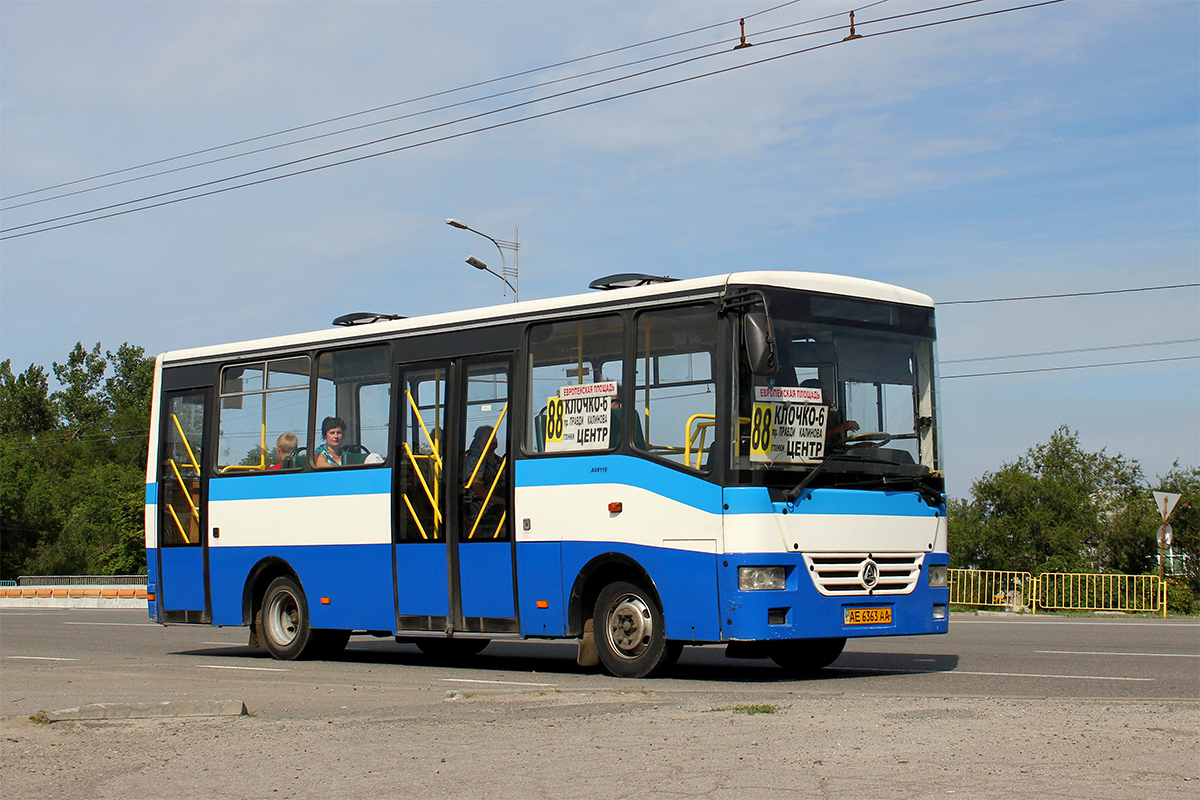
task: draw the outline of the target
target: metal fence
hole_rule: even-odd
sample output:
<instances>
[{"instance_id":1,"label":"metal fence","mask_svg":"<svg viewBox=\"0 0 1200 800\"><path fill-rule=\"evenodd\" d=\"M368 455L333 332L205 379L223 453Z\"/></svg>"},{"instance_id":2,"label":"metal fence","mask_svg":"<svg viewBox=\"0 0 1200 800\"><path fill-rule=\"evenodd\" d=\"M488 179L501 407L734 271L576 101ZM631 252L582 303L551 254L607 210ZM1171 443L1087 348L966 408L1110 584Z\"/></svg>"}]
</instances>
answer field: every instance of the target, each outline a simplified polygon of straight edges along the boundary
<instances>
[{"instance_id":1,"label":"metal fence","mask_svg":"<svg viewBox=\"0 0 1200 800\"><path fill-rule=\"evenodd\" d=\"M1015 611L1064 610L1116 611L1167 614L1167 583L1155 575L1095 574L1071 573L1044 573L1036 578L1026 572L950 569L950 602L954 605L1006 608Z\"/></svg>"},{"instance_id":2,"label":"metal fence","mask_svg":"<svg viewBox=\"0 0 1200 800\"><path fill-rule=\"evenodd\" d=\"M1031 600L1027 595L1032 585L1030 573L1024 572L1008 571L950 569L950 604L1008 608L1016 611L1025 608Z\"/></svg>"},{"instance_id":3,"label":"metal fence","mask_svg":"<svg viewBox=\"0 0 1200 800\"><path fill-rule=\"evenodd\" d=\"M147 585L147 575L142 575L52 575L48 576L20 576L16 585L23 586L142 586Z\"/></svg>"}]
</instances>

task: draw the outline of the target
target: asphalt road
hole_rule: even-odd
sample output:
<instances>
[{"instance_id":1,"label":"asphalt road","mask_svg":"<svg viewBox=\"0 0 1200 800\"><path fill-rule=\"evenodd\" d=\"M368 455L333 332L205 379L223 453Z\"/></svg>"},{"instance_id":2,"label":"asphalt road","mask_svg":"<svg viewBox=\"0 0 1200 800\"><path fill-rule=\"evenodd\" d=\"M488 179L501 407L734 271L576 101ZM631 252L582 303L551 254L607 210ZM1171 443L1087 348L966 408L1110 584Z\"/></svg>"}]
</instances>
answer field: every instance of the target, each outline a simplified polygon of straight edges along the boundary
<instances>
[{"instance_id":1,"label":"asphalt road","mask_svg":"<svg viewBox=\"0 0 1200 800\"><path fill-rule=\"evenodd\" d=\"M0 781L6 797L310 796L451 797L777 797L945 796L1196 797L1200 792L1200 621L1175 619L954 616L948 636L853 640L834 665L808 680L789 679L769 661L728 660L720 647L687 648L675 671L661 679L619 680L578 666L570 643L494 642L480 655L456 665L435 664L414 647L365 637L353 639L342 659L325 662L279 662L245 645L246 629L156 626L135 610L4 610L0 616ZM253 716L38 725L28 715L86 704L229 699L244 701Z\"/></svg>"},{"instance_id":2,"label":"asphalt road","mask_svg":"<svg viewBox=\"0 0 1200 800\"><path fill-rule=\"evenodd\" d=\"M326 700L303 689L342 686L347 691L405 692L474 687L682 691L789 692L962 697L1200 699L1200 623L1194 620L1130 618L1069 618L955 615L948 636L850 640L841 658L815 678L792 680L767 660L729 660L721 647L689 647L669 677L624 681L575 665L575 645L564 642L493 642L482 654L452 666L432 662L411 645L398 645L389 639L355 638L337 662L276 662L262 650L245 647L246 629L154 625L136 610L9 610L0 612L0 672L3 682L2 715L25 714L89 703L195 699L197 695L239 698L258 711L296 710L291 687L298 687L308 714L328 713Z\"/></svg>"}]
</instances>

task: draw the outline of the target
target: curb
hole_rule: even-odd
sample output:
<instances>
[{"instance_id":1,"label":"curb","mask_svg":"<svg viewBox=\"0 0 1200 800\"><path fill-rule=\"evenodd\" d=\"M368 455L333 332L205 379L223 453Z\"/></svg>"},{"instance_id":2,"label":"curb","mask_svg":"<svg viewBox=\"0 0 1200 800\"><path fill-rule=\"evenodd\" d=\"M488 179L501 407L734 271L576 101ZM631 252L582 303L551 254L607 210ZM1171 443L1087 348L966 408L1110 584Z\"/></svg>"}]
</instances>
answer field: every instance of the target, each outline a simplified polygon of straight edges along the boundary
<instances>
[{"instance_id":1,"label":"curb","mask_svg":"<svg viewBox=\"0 0 1200 800\"><path fill-rule=\"evenodd\" d=\"M77 720L103 720L190 717L234 716L248 715L248 711L243 701L232 700L217 701L167 701L155 703L124 703L92 704L44 713L44 720L50 722Z\"/></svg>"}]
</instances>

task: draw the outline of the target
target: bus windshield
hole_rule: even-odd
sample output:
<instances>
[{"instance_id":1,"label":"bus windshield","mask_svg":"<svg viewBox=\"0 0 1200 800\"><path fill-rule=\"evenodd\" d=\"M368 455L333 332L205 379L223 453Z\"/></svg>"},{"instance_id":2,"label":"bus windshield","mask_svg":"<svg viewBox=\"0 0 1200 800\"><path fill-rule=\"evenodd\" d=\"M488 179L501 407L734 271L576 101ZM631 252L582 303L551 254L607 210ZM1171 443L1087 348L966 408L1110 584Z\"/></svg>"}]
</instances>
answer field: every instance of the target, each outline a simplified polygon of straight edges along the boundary
<instances>
[{"instance_id":1,"label":"bus windshield","mask_svg":"<svg viewBox=\"0 0 1200 800\"><path fill-rule=\"evenodd\" d=\"M821 476L812 485L870 489L881 488L942 490L936 431L934 324L932 309L920 307L775 289L764 292L776 354L777 368L772 375L753 374L745 347L739 347L740 363L737 373L737 428L732 466L741 482L788 488L821 464Z\"/></svg>"}]
</instances>

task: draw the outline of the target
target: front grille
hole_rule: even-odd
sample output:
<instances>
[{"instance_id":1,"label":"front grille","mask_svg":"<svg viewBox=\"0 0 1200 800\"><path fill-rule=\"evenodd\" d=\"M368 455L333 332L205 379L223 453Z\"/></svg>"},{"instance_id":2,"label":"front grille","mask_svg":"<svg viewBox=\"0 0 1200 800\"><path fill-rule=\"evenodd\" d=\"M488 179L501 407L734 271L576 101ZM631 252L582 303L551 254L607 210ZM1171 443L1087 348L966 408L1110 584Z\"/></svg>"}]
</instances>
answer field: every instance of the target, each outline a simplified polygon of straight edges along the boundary
<instances>
[{"instance_id":1,"label":"front grille","mask_svg":"<svg viewBox=\"0 0 1200 800\"><path fill-rule=\"evenodd\" d=\"M852 553L848 554L831 554L805 555L804 558L815 586L824 595L831 596L908 594L913 590L919 577L924 557L923 553ZM864 580L867 562L873 562L877 569L878 578L873 587L868 587L869 578Z\"/></svg>"}]
</instances>

